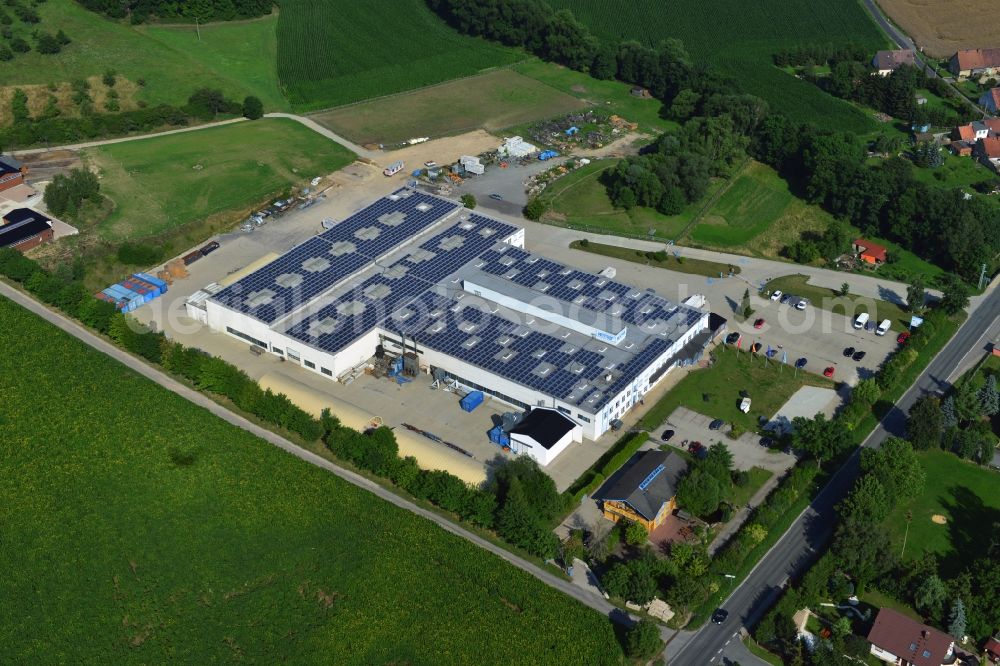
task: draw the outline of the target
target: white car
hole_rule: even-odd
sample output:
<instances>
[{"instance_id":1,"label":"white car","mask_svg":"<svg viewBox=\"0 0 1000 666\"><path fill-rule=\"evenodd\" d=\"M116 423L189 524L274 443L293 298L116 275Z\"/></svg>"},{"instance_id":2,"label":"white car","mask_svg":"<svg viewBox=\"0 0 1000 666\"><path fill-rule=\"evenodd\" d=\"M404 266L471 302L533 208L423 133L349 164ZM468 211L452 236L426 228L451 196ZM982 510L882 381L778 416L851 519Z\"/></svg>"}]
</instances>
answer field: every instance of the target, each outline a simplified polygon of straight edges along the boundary
<instances>
[{"instance_id":1,"label":"white car","mask_svg":"<svg viewBox=\"0 0 1000 666\"><path fill-rule=\"evenodd\" d=\"M776 290L771 294L770 299L772 301L779 301L782 296L782 291L778 290Z\"/></svg>"},{"instance_id":2,"label":"white car","mask_svg":"<svg viewBox=\"0 0 1000 666\"><path fill-rule=\"evenodd\" d=\"M794 307L798 310L805 310L807 306L808 302L806 299L799 299Z\"/></svg>"}]
</instances>

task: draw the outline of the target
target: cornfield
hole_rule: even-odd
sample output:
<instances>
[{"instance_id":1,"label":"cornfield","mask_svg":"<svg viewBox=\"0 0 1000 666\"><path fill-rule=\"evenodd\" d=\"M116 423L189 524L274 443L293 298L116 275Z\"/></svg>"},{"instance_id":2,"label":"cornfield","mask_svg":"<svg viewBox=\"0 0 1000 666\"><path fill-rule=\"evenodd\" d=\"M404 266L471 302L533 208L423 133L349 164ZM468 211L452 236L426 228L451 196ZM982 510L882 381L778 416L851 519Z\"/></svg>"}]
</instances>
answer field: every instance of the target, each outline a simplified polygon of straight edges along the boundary
<instances>
[{"instance_id":1,"label":"cornfield","mask_svg":"<svg viewBox=\"0 0 1000 666\"><path fill-rule=\"evenodd\" d=\"M5 545L0 550L0 646L10 663L209 663L243 661L247 663L414 664L621 664L623 655L608 620L477 547L271 446L129 370L0 297L0 336L5 352L0 365L0 500Z\"/></svg>"},{"instance_id":2,"label":"cornfield","mask_svg":"<svg viewBox=\"0 0 1000 666\"><path fill-rule=\"evenodd\" d=\"M412 89L476 73L484 69L508 64L523 58L518 52L458 34L432 13L422 0L397 0L374 8L367 3L342 0L282 0L277 31L279 80L289 100L297 110L319 109Z\"/></svg>"}]
</instances>

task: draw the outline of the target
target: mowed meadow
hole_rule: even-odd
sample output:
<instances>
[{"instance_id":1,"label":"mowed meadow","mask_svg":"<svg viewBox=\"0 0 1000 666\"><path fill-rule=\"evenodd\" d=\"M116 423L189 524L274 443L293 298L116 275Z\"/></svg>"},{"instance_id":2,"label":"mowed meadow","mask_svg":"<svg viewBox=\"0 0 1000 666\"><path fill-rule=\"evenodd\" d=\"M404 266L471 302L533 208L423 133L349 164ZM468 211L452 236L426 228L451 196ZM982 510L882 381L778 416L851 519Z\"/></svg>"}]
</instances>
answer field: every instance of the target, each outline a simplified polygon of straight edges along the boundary
<instances>
[{"instance_id":1,"label":"mowed meadow","mask_svg":"<svg viewBox=\"0 0 1000 666\"><path fill-rule=\"evenodd\" d=\"M524 59L524 53L458 34L431 12L423 0L396 0L375 10L367 3L344 0L283 0L277 28L278 52L278 72L282 87L293 108L300 111L321 109L421 87L478 73L486 69L506 65Z\"/></svg>"},{"instance_id":2,"label":"mowed meadow","mask_svg":"<svg viewBox=\"0 0 1000 666\"><path fill-rule=\"evenodd\" d=\"M99 226L98 233L109 242L141 238L162 233L173 228L216 213L252 206L294 184L333 172L354 161L354 154L294 120L278 118L256 120L92 148L83 151L85 160L100 176L102 193L115 202L115 209Z\"/></svg>"},{"instance_id":3,"label":"mowed meadow","mask_svg":"<svg viewBox=\"0 0 1000 666\"><path fill-rule=\"evenodd\" d=\"M0 297L0 338L6 351L0 364L0 515L5 531L0 549L0 639L5 663L179 663L470 664L621 664L623 658L611 622L518 569L433 525L274 447L147 380Z\"/></svg>"},{"instance_id":4,"label":"mowed meadow","mask_svg":"<svg viewBox=\"0 0 1000 666\"><path fill-rule=\"evenodd\" d=\"M815 85L797 79L773 66L772 57L779 50L793 46L818 43L857 44L873 50L886 47L886 40L857 0L757 2L748 3L743 0L719 0L712 2L697 0L635 0L627 4L611 0L548 0L553 7L568 9L597 36L614 43L631 39L652 47L665 38L680 38L694 60L707 63L731 78L736 88L763 97L775 108L796 120L812 122L823 127L866 133L874 128L873 121L858 109L819 90Z\"/></svg>"}]
</instances>

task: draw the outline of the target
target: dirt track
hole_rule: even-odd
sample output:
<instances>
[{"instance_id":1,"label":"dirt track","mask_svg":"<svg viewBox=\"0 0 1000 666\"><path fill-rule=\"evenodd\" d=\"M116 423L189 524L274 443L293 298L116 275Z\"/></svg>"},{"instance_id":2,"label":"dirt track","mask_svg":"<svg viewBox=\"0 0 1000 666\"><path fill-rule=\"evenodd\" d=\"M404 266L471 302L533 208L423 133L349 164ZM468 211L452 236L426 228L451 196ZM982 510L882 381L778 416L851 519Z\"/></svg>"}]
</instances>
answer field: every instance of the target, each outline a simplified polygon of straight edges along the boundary
<instances>
[{"instance_id":1,"label":"dirt track","mask_svg":"<svg viewBox=\"0 0 1000 666\"><path fill-rule=\"evenodd\" d=\"M958 49L1000 47L1000 22L996 18L996 0L878 0L878 4L891 20L900 27L931 57L949 57Z\"/></svg>"}]
</instances>

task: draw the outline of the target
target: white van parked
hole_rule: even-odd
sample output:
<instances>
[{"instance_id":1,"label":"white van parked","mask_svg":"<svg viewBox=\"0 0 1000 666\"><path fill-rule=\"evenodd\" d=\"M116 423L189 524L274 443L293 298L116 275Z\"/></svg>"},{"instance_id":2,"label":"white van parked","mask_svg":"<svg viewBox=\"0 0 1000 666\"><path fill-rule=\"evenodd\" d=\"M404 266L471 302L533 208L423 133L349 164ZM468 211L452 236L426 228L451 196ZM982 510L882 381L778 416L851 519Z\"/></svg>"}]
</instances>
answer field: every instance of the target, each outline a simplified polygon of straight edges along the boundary
<instances>
[{"instance_id":1,"label":"white van parked","mask_svg":"<svg viewBox=\"0 0 1000 666\"><path fill-rule=\"evenodd\" d=\"M869 320L869 313L860 313L854 321L853 326L856 329L863 329Z\"/></svg>"},{"instance_id":2,"label":"white van parked","mask_svg":"<svg viewBox=\"0 0 1000 666\"><path fill-rule=\"evenodd\" d=\"M880 336L884 336L889 330L892 322L888 319L884 319L879 325L876 330L876 335Z\"/></svg>"}]
</instances>

